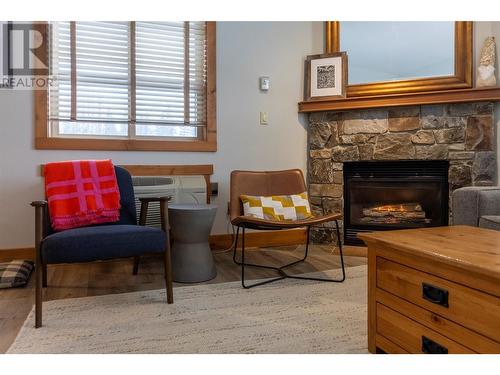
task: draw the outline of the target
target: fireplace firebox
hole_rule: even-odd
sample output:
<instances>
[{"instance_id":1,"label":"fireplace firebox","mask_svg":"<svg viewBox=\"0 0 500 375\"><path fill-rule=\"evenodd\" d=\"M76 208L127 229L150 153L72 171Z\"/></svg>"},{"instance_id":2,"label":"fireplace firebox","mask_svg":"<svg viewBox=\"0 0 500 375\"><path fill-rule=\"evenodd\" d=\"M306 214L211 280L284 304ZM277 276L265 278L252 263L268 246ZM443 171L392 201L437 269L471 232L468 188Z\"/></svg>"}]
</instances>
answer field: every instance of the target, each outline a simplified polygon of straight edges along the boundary
<instances>
[{"instance_id":1,"label":"fireplace firebox","mask_svg":"<svg viewBox=\"0 0 500 375\"><path fill-rule=\"evenodd\" d=\"M428 161L348 162L344 163L344 240L346 244L355 245L364 244L357 237L357 233L370 231L428 227L448 225L448 201L449 197L448 176L449 162L440 160Z\"/></svg>"}]
</instances>

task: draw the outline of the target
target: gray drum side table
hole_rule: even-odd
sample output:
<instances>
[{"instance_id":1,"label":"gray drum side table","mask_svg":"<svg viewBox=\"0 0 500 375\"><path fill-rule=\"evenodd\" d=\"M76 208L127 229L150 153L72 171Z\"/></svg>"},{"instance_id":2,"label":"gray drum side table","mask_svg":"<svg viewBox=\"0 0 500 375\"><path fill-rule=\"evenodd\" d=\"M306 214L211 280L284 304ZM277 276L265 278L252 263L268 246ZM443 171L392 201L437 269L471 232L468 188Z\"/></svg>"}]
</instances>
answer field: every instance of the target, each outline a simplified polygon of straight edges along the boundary
<instances>
[{"instance_id":1,"label":"gray drum side table","mask_svg":"<svg viewBox=\"0 0 500 375\"><path fill-rule=\"evenodd\" d=\"M217 206L210 204L206 205L188 204L171 204L168 208L171 231L171 235L173 240L172 251L172 264L173 280L177 282L187 282L185 283L206 281L212 279L216 276L216 270L208 239L214 220L217 209Z\"/></svg>"}]
</instances>

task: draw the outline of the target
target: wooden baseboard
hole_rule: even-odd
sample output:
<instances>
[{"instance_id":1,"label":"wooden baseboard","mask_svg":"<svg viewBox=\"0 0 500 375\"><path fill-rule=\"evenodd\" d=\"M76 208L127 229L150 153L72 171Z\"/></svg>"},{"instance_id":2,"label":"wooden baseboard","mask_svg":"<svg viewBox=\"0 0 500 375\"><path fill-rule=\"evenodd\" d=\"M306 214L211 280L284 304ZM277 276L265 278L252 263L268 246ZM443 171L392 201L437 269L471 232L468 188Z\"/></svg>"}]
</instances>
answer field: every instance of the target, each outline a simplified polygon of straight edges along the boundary
<instances>
[{"instance_id":1,"label":"wooden baseboard","mask_svg":"<svg viewBox=\"0 0 500 375\"><path fill-rule=\"evenodd\" d=\"M0 250L0 262L4 262L16 259L30 260L34 261L35 259L35 255L34 248L17 248L15 249L6 249Z\"/></svg>"},{"instance_id":2,"label":"wooden baseboard","mask_svg":"<svg viewBox=\"0 0 500 375\"><path fill-rule=\"evenodd\" d=\"M343 248L343 255L345 256L349 256L362 257L367 258L367 247L361 246L354 246L344 245ZM339 252L337 248L333 251L333 254L339 255Z\"/></svg>"},{"instance_id":3,"label":"wooden baseboard","mask_svg":"<svg viewBox=\"0 0 500 375\"><path fill-rule=\"evenodd\" d=\"M282 246L304 244L306 240L306 229L294 229L292 230L264 231L246 232L245 237L245 247L265 247ZM233 236L229 234L222 234L218 235L211 235L209 240L212 250L217 250L226 249L230 247L233 241ZM241 247L241 234L238 243L238 247Z\"/></svg>"},{"instance_id":4,"label":"wooden baseboard","mask_svg":"<svg viewBox=\"0 0 500 375\"><path fill-rule=\"evenodd\" d=\"M245 236L246 247L263 247L282 246L302 244L305 243L306 237L306 231L303 229L295 229L293 230L265 231L255 232L247 232ZM35 260L34 248L18 248L16 249L0 249L0 261L4 262L15 259ZM232 235L228 234L220 234L216 235L210 235L209 242L212 250L217 250L226 249L231 246L233 239ZM241 237L238 246L241 246Z\"/></svg>"}]
</instances>

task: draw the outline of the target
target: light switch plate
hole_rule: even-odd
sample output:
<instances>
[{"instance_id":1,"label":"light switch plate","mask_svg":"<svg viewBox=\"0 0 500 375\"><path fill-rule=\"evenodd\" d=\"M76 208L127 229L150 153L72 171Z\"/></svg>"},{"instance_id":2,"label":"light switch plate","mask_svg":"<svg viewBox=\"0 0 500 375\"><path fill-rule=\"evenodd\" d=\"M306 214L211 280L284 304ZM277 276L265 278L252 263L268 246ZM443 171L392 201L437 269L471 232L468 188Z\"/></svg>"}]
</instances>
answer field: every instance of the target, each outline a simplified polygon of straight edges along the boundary
<instances>
[{"instance_id":1,"label":"light switch plate","mask_svg":"<svg viewBox=\"0 0 500 375\"><path fill-rule=\"evenodd\" d=\"M263 125L268 125L268 112L262 111L260 113L260 124Z\"/></svg>"}]
</instances>

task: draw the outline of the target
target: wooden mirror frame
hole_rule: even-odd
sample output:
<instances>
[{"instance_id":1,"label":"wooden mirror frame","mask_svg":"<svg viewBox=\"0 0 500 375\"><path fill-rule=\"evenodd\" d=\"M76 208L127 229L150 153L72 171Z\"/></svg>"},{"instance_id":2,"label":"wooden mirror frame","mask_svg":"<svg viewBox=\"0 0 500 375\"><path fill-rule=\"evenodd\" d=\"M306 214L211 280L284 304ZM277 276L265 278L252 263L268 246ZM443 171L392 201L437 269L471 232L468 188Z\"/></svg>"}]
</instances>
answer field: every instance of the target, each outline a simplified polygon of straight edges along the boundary
<instances>
[{"instance_id":1,"label":"wooden mirror frame","mask_svg":"<svg viewBox=\"0 0 500 375\"><path fill-rule=\"evenodd\" d=\"M351 97L394 94L459 89L472 88L472 67L473 45L473 22L469 21L456 21L455 26L455 75L392 81L367 83L363 84L355 84L347 86L347 96ZM325 42L326 40L325 53L340 52L340 21L327 21L326 24Z\"/></svg>"}]
</instances>

